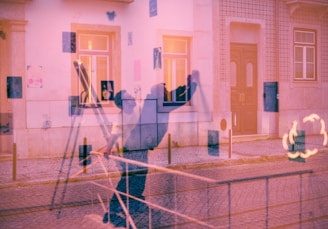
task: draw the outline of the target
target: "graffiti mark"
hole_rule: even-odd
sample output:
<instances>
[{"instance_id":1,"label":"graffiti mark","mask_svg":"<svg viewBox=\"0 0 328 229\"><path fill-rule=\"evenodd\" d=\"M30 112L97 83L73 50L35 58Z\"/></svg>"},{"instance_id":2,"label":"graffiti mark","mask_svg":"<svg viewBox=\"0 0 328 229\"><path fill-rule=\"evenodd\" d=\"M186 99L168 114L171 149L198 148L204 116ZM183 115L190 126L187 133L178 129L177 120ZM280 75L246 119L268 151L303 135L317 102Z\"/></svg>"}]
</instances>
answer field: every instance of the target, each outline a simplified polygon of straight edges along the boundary
<instances>
[{"instance_id":1,"label":"graffiti mark","mask_svg":"<svg viewBox=\"0 0 328 229\"><path fill-rule=\"evenodd\" d=\"M323 137L323 146L326 146L328 142L328 137L327 132L325 128L325 123L323 119L321 119L319 115L315 114L311 114L303 118L303 123L310 122L314 122L320 120L321 127L320 131L320 135L324 136ZM296 144L295 143L295 137L297 137L298 136L297 131L297 121L293 121L292 126L289 132L288 133L283 135L282 142L283 147L285 150L289 150L288 143L292 145ZM289 158L294 159L300 157L304 159L308 158L318 153L318 148L313 148L315 149L305 149L304 152L297 151L295 152L290 152L290 150L287 154Z\"/></svg>"}]
</instances>

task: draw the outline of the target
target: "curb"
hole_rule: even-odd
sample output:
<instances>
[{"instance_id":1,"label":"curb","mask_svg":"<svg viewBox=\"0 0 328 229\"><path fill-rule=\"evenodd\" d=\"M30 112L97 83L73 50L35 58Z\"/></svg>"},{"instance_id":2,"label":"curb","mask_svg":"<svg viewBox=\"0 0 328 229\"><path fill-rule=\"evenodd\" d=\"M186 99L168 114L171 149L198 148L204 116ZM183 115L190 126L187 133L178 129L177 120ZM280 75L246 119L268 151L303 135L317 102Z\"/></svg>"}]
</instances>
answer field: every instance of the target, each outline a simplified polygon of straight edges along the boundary
<instances>
[{"instance_id":1,"label":"curb","mask_svg":"<svg viewBox=\"0 0 328 229\"><path fill-rule=\"evenodd\" d=\"M285 155L274 155L270 156L255 156L246 158L230 159L225 159L221 161L209 162L191 163L167 165L163 167L174 170L187 170L207 168L215 167L228 166L233 166L243 164L249 164L258 163L279 161L288 159ZM6 184L0 184L0 189L19 187L38 185L47 184L45 185L54 184L54 186L57 182L57 179L49 179L47 180L29 180L15 181L11 181ZM105 174L98 174L94 175L87 175L83 177L70 178L67 182L83 182L108 178ZM114 172L109 174L109 177L113 178L118 177L122 174L119 172ZM149 173L158 172L156 169L149 169L148 171ZM60 180L58 184L64 184L66 180Z\"/></svg>"}]
</instances>

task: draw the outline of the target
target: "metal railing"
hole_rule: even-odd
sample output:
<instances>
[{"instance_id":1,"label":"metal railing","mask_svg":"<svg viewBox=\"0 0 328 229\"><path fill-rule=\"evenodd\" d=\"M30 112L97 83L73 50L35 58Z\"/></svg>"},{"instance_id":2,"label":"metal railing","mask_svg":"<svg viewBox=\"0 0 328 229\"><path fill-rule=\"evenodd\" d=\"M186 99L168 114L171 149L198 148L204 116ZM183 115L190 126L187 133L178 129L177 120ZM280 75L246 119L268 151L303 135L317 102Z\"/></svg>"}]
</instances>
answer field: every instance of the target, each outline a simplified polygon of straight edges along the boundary
<instances>
[{"instance_id":1,"label":"metal railing","mask_svg":"<svg viewBox=\"0 0 328 229\"><path fill-rule=\"evenodd\" d=\"M92 184L113 193L119 201L126 217L126 225L137 228L136 224L129 211L129 202L125 205L122 197L145 204L149 207L149 223L148 228L153 228L151 211L154 209L171 215L173 219L170 225L164 225L169 226L179 227L179 225L197 225L202 228L217 228L221 227L213 222L213 218L209 219L209 209L205 209L211 201L209 193L214 189L218 187L227 186L227 200L228 204L227 209L227 213L228 221L224 228L231 228L232 224L232 195L231 190L232 186L241 183L265 180L265 227L269 228L269 180L277 178L297 176L299 177L299 225L302 226L302 210L303 196L302 192L303 186L302 178L304 174L310 174L314 172L311 170L306 170L268 175L250 177L220 181L172 169L128 159L119 156L109 155L109 159L124 163L127 165L131 164L152 169L151 174L159 173L170 174L176 176L170 193L164 195L173 195L173 200L169 197L169 201L178 202L178 198L183 198L190 193L199 195L199 198L206 198L206 201L202 200L196 203L205 203L206 206L201 210L204 212L191 214L188 211L178 210L177 203L171 203L165 206L134 196L128 193L129 188L127 186L127 192L125 193L117 191L111 179L107 169L103 161L103 157L102 153L92 151L90 156L95 156L98 158L93 162L99 162L104 172L108 178L108 185L104 185L96 182L97 181L91 181ZM197 181L197 186L190 189L179 188L177 178L179 175L188 181L185 183ZM125 171L127 182L129 178L129 173L136 171L129 171L128 166L126 166ZM104 202L98 194L98 198L105 211L107 211ZM197 196L193 197L193 201L197 202ZM196 205L195 212L198 207L197 204L193 204ZM217 214L215 217L220 218ZM172 204L173 208L169 208ZM218 202L218 196L216 200Z\"/></svg>"},{"instance_id":2,"label":"metal railing","mask_svg":"<svg viewBox=\"0 0 328 229\"><path fill-rule=\"evenodd\" d=\"M102 167L105 174L109 177L108 182L109 186L105 186L98 183L92 180L91 183L97 186L108 190L113 192L117 197L123 209L126 216L127 224L133 228L137 228L135 223L129 213L129 209L125 206L121 197L122 196L135 200L148 205L150 209L156 209L161 211L166 212L201 226L208 228L217 228L216 226L212 225L193 217L189 216L188 215L168 208L155 203L153 203L131 195L128 192L129 188L127 186L127 193L123 193L116 190L104 164L102 160L101 161L102 154L97 152L92 151L90 155L96 155L97 159L96 161L100 163ZM152 172L162 172L184 177L190 179L198 180L206 183L210 183L215 184L216 180L187 173L167 168L149 164L137 161L124 158L118 156L108 155L109 159L115 160L119 162L123 162L127 164L125 165L131 164L135 165L149 168L155 170ZM129 172L136 172L134 171L129 171L128 167L127 165L125 171L126 175L126 179L129 179ZM151 221L153 220L149 219L149 227L147 228L152 228ZM129 206L129 204L126 205Z\"/></svg>"},{"instance_id":3,"label":"metal railing","mask_svg":"<svg viewBox=\"0 0 328 229\"><path fill-rule=\"evenodd\" d=\"M231 185L237 183L253 181L260 180L265 180L266 182L265 188L266 204L266 214L265 225L267 229L269 226L269 179L284 177L295 176L299 176L300 180L299 189L300 193L300 197L299 201L300 203L299 222L300 228L302 224L302 200L303 202L302 193L302 175L305 174L310 174L314 172L311 170L301 170L303 171L298 171L282 173L269 175L257 176L244 178L236 179L221 181L217 182L217 184L222 185L228 185L228 210L229 223L228 228L232 227L231 226Z\"/></svg>"}]
</instances>

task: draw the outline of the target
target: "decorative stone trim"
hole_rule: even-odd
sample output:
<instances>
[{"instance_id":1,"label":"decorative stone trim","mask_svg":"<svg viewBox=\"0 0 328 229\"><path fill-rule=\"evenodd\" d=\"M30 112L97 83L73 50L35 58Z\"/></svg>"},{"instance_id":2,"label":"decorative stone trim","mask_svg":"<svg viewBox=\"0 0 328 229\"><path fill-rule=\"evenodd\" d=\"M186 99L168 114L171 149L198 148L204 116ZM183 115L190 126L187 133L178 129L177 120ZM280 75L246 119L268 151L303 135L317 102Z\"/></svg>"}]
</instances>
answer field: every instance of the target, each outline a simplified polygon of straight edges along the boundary
<instances>
[{"instance_id":1,"label":"decorative stone trim","mask_svg":"<svg viewBox=\"0 0 328 229\"><path fill-rule=\"evenodd\" d=\"M311 9L318 12L321 16L327 13L328 13L328 3L327 1L319 0L286 0L286 4L289 10L290 15L291 17L299 10L307 9Z\"/></svg>"}]
</instances>

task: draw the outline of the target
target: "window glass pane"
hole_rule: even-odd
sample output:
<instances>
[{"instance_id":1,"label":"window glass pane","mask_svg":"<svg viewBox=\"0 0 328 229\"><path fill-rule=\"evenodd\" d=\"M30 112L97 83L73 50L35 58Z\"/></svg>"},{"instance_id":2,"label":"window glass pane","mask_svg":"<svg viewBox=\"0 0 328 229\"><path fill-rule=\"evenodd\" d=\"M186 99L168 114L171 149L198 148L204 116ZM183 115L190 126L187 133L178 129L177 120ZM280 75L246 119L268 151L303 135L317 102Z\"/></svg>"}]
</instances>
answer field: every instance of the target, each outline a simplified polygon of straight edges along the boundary
<instances>
[{"instance_id":1,"label":"window glass pane","mask_svg":"<svg viewBox=\"0 0 328 229\"><path fill-rule=\"evenodd\" d=\"M187 52L187 44L186 40L172 39L167 39L167 38L163 40L164 45L163 52L168 53L177 53L186 54Z\"/></svg>"},{"instance_id":2,"label":"window glass pane","mask_svg":"<svg viewBox=\"0 0 328 229\"><path fill-rule=\"evenodd\" d=\"M300 62L304 61L303 60L303 47L295 47L295 61Z\"/></svg>"},{"instance_id":3,"label":"window glass pane","mask_svg":"<svg viewBox=\"0 0 328 229\"><path fill-rule=\"evenodd\" d=\"M315 34L314 32L304 31L295 31L295 42L298 43L311 44L315 44Z\"/></svg>"},{"instance_id":4,"label":"window glass pane","mask_svg":"<svg viewBox=\"0 0 328 229\"><path fill-rule=\"evenodd\" d=\"M309 62L314 63L314 48L312 47L307 47L306 50L306 62Z\"/></svg>"},{"instance_id":5,"label":"window glass pane","mask_svg":"<svg viewBox=\"0 0 328 229\"><path fill-rule=\"evenodd\" d=\"M295 78L301 79L302 77L303 79L303 64L301 63L295 63Z\"/></svg>"},{"instance_id":6,"label":"window glass pane","mask_svg":"<svg viewBox=\"0 0 328 229\"><path fill-rule=\"evenodd\" d=\"M96 56L96 64L97 82L97 90L96 90L99 101L101 98L102 86L101 82L103 81L107 81L108 79L108 60L107 56ZM109 91L113 90L109 88L108 88Z\"/></svg>"},{"instance_id":7,"label":"window glass pane","mask_svg":"<svg viewBox=\"0 0 328 229\"><path fill-rule=\"evenodd\" d=\"M176 101L186 101L186 97L187 93L186 92L185 87L181 87L180 86L185 86L186 84L187 73L186 70L187 65L186 64L186 60L184 59L176 59L176 89L177 87L176 95Z\"/></svg>"},{"instance_id":8,"label":"window glass pane","mask_svg":"<svg viewBox=\"0 0 328 229\"><path fill-rule=\"evenodd\" d=\"M102 35L95 35L81 34L79 38L80 40L80 49L83 50L104 51L108 51L108 36Z\"/></svg>"},{"instance_id":9,"label":"window glass pane","mask_svg":"<svg viewBox=\"0 0 328 229\"><path fill-rule=\"evenodd\" d=\"M96 65L97 77L101 80L108 80L108 60L107 56L97 56L96 59Z\"/></svg>"},{"instance_id":10,"label":"window glass pane","mask_svg":"<svg viewBox=\"0 0 328 229\"><path fill-rule=\"evenodd\" d=\"M87 73L87 78L82 80L79 80L79 92L81 103L90 103L92 102L91 83L92 81L91 76L92 64L92 60L91 56L80 56L80 58L79 58L83 65ZM82 82L86 82L85 83L83 86ZM84 80L86 81L83 81Z\"/></svg>"},{"instance_id":11,"label":"window glass pane","mask_svg":"<svg viewBox=\"0 0 328 229\"><path fill-rule=\"evenodd\" d=\"M309 63L307 64L306 65L306 78L309 79L313 79L314 77L314 64Z\"/></svg>"},{"instance_id":12,"label":"window glass pane","mask_svg":"<svg viewBox=\"0 0 328 229\"><path fill-rule=\"evenodd\" d=\"M172 101L171 89L172 87L172 68L171 60L167 58L164 58L163 62L164 64L164 81L165 85L164 92L164 101Z\"/></svg>"},{"instance_id":13,"label":"window glass pane","mask_svg":"<svg viewBox=\"0 0 328 229\"><path fill-rule=\"evenodd\" d=\"M185 59L177 59L175 60L176 64L176 86L182 86L186 84L187 75L187 71L186 67L187 67Z\"/></svg>"}]
</instances>

